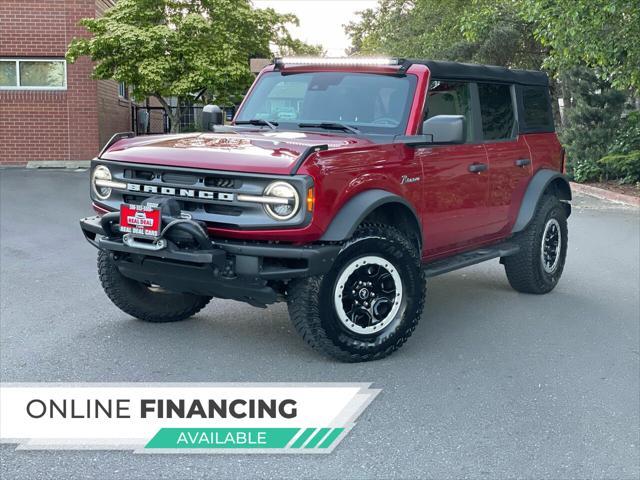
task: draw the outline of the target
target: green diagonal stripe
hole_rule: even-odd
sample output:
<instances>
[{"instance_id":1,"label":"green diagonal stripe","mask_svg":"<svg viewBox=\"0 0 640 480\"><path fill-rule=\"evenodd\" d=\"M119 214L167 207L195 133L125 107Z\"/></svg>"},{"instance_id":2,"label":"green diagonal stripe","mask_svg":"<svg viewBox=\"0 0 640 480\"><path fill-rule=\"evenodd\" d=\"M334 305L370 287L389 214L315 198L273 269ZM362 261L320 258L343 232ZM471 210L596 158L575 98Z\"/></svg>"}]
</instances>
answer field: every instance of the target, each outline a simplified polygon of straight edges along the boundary
<instances>
[{"instance_id":1,"label":"green diagonal stripe","mask_svg":"<svg viewBox=\"0 0 640 480\"><path fill-rule=\"evenodd\" d=\"M298 432L299 428L201 428L161 428L144 448L160 448L183 449L195 448L224 449L245 449L249 448L276 449L283 449Z\"/></svg>"},{"instance_id":2,"label":"green diagonal stripe","mask_svg":"<svg viewBox=\"0 0 640 480\"><path fill-rule=\"evenodd\" d=\"M319 448L328 448L335 440L344 430L344 428L334 428L331 432L318 447Z\"/></svg>"},{"instance_id":3,"label":"green diagonal stripe","mask_svg":"<svg viewBox=\"0 0 640 480\"><path fill-rule=\"evenodd\" d=\"M291 448L301 448L304 443L311 435L315 430L315 428L307 428L296 440L292 445Z\"/></svg>"},{"instance_id":4,"label":"green diagonal stripe","mask_svg":"<svg viewBox=\"0 0 640 480\"><path fill-rule=\"evenodd\" d=\"M329 431L331 429L327 428L320 428L316 433L309 441L305 447L306 448L314 448L320 441Z\"/></svg>"}]
</instances>

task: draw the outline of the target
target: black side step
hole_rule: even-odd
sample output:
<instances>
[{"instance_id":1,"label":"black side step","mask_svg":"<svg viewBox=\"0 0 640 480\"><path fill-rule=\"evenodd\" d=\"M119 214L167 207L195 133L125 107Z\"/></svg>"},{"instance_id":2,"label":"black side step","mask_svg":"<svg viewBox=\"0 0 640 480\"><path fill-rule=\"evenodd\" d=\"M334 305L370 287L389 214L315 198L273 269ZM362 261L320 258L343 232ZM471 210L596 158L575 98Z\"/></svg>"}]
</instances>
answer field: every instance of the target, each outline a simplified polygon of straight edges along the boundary
<instances>
[{"instance_id":1,"label":"black side step","mask_svg":"<svg viewBox=\"0 0 640 480\"><path fill-rule=\"evenodd\" d=\"M423 265L423 269L427 277L432 277L446 273L469 266L477 264L494 258L510 256L518 252L520 248L518 244L508 242L463 253L445 259L439 260Z\"/></svg>"}]
</instances>

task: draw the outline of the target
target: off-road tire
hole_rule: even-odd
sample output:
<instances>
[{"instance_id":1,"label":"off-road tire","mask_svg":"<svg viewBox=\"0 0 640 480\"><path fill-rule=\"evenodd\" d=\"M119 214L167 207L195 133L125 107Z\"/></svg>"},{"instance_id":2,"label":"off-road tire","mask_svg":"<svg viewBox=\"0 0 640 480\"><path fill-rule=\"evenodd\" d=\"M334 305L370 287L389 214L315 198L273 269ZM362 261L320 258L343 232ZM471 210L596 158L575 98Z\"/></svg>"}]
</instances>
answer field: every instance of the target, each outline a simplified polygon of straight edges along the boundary
<instances>
[{"instance_id":1,"label":"off-road tire","mask_svg":"<svg viewBox=\"0 0 640 480\"><path fill-rule=\"evenodd\" d=\"M296 279L287 286L287 298L289 314L295 328L307 343L319 352L344 362L360 362L384 358L402 346L412 334L422 314L425 300L425 277L422 272L418 248L402 233L394 227L385 224L367 223L359 227L352 238L343 247L330 271L323 275ZM348 267L368 255L374 255L391 262L401 280L403 306L395 316L388 314L389 324L373 335L359 335L347 329L340 320L334 304L338 278Z\"/></svg>"},{"instance_id":2,"label":"off-road tire","mask_svg":"<svg viewBox=\"0 0 640 480\"><path fill-rule=\"evenodd\" d=\"M158 323L182 321L194 315L206 306L212 297L170 292L154 292L146 285L126 277L121 274L107 252L100 250L97 259L99 278L106 294L115 305L124 312L138 319L148 322Z\"/></svg>"},{"instance_id":3,"label":"off-road tire","mask_svg":"<svg viewBox=\"0 0 640 480\"><path fill-rule=\"evenodd\" d=\"M558 198L552 195L545 195L539 202L533 218L527 228L514 239L520 245L520 250L517 254L503 258L503 262L508 280L513 289L523 293L542 294L548 293L555 288L562 274L566 258L568 239L567 218L565 209ZM542 243L546 225L554 218L560 229L560 248L558 262L553 272L545 271L541 254Z\"/></svg>"}]
</instances>

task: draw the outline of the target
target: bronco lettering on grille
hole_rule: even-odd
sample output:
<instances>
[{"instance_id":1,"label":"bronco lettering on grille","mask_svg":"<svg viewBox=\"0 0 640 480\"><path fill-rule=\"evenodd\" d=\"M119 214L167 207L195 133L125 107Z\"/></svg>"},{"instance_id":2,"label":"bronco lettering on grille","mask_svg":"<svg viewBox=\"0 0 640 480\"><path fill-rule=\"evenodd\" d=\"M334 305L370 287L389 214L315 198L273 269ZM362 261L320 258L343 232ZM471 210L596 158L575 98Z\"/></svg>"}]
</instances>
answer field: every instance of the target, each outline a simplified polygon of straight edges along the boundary
<instances>
[{"instance_id":1,"label":"bronco lettering on grille","mask_svg":"<svg viewBox=\"0 0 640 480\"><path fill-rule=\"evenodd\" d=\"M144 185L132 183L127 183L127 191L155 194L176 196L186 198L194 198L212 200L226 201L230 202L234 200L234 194L225 192L202 190L187 188L179 188L163 186L149 185Z\"/></svg>"}]
</instances>

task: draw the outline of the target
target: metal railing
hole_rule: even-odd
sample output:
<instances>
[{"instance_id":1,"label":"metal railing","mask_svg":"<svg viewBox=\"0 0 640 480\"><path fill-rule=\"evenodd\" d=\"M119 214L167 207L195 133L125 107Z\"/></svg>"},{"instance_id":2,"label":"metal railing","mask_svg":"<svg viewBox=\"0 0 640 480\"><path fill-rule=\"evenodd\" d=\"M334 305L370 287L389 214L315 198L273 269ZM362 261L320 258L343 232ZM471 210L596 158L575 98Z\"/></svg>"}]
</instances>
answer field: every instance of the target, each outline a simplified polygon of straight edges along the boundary
<instances>
[{"instance_id":1,"label":"metal railing","mask_svg":"<svg viewBox=\"0 0 640 480\"><path fill-rule=\"evenodd\" d=\"M155 106L134 106L132 109L132 129L137 135L150 134L162 134L171 132L171 119L163 107ZM203 106L182 106L178 107L171 107L173 112L179 111L180 125L179 132L191 132L202 131L202 114ZM226 122L231 120L235 111L235 106L223 107Z\"/></svg>"}]
</instances>

